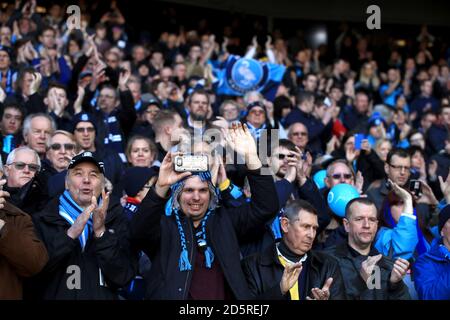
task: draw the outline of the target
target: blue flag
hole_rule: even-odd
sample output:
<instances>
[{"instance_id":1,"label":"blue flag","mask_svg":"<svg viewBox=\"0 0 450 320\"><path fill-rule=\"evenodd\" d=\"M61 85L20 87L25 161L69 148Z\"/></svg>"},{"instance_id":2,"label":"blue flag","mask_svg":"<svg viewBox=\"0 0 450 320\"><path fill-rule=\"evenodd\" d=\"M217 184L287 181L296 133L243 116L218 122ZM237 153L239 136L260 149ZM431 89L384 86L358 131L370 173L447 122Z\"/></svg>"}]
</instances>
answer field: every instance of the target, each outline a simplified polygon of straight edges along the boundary
<instances>
[{"instance_id":1,"label":"blue flag","mask_svg":"<svg viewBox=\"0 0 450 320\"><path fill-rule=\"evenodd\" d=\"M214 75L218 80L216 92L219 95L228 95L241 96L250 91L258 91L264 95L266 99L273 101L278 87L282 80L286 67L282 65L264 62L253 59L249 59L234 55L230 55L226 61L218 66L213 64L213 71Z\"/></svg>"}]
</instances>

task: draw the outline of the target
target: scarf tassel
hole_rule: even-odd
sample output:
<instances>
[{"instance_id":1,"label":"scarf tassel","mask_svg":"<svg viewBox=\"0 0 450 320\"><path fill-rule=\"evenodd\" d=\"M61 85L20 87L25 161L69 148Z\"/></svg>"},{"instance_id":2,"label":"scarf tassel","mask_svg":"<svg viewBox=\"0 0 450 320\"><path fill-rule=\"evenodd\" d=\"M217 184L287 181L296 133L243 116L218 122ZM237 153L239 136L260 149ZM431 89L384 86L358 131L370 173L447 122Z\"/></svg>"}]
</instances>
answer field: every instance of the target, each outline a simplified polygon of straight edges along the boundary
<instances>
[{"instance_id":1,"label":"scarf tassel","mask_svg":"<svg viewBox=\"0 0 450 320\"><path fill-rule=\"evenodd\" d=\"M212 267L212 263L214 259L214 254L211 248L208 246L205 251L205 259L206 267L210 269Z\"/></svg>"},{"instance_id":2,"label":"scarf tassel","mask_svg":"<svg viewBox=\"0 0 450 320\"><path fill-rule=\"evenodd\" d=\"M191 265L188 257L188 253L187 249L183 249L180 255L179 263L179 267L180 271L192 270L191 269Z\"/></svg>"}]
</instances>

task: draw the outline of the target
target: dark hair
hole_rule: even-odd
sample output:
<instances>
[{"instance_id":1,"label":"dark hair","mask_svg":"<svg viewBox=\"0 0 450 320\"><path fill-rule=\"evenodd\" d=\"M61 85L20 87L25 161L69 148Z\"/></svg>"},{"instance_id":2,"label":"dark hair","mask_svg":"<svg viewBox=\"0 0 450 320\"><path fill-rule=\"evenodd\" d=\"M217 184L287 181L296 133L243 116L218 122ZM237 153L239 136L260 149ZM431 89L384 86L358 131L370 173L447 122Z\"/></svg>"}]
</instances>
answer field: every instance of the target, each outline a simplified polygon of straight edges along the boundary
<instances>
[{"instance_id":1,"label":"dark hair","mask_svg":"<svg viewBox=\"0 0 450 320\"><path fill-rule=\"evenodd\" d=\"M404 149L398 148L394 148L390 150L387 156L386 163L390 164L391 162L391 160L394 155L403 158L409 158L410 160L410 156L409 153Z\"/></svg>"},{"instance_id":2,"label":"dark hair","mask_svg":"<svg viewBox=\"0 0 450 320\"><path fill-rule=\"evenodd\" d=\"M301 210L307 211L308 212L317 216L318 215L316 209L308 202L304 200L293 200L288 202L284 209L282 216L285 217L290 220L295 219L298 215Z\"/></svg>"},{"instance_id":3,"label":"dark hair","mask_svg":"<svg viewBox=\"0 0 450 320\"><path fill-rule=\"evenodd\" d=\"M355 203L359 203L368 206L374 206L376 210L376 208L375 204L373 201L366 197L357 197L359 198L355 198L348 202L345 209L345 218L348 220L350 217L352 213L351 206Z\"/></svg>"},{"instance_id":4,"label":"dark hair","mask_svg":"<svg viewBox=\"0 0 450 320\"><path fill-rule=\"evenodd\" d=\"M273 103L274 109L274 118L276 122L279 122L282 118L282 110L288 108L292 110L293 109L293 105L291 101L288 97L284 96L279 96L274 99Z\"/></svg>"},{"instance_id":5,"label":"dark hair","mask_svg":"<svg viewBox=\"0 0 450 320\"><path fill-rule=\"evenodd\" d=\"M296 101L297 105L300 105L304 103L305 101L314 100L315 96L314 97L314 93L306 91L302 91L298 93L296 97Z\"/></svg>"},{"instance_id":6,"label":"dark hair","mask_svg":"<svg viewBox=\"0 0 450 320\"><path fill-rule=\"evenodd\" d=\"M210 100L209 95L207 91L203 89L197 89L193 91L188 97L187 105L189 106L191 104L192 100L192 98L195 94L202 95L206 96L208 104L210 103Z\"/></svg>"},{"instance_id":7,"label":"dark hair","mask_svg":"<svg viewBox=\"0 0 450 320\"><path fill-rule=\"evenodd\" d=\"M289 140L285 139L281 139L280 138L278 147L282 147L287 149L291 151L295 151L295 144ZM276 148L273 148L272 151L273 154L273 150Z\"/></svg>"},{"instance_id":8,"label":"dark hair","mask_svg":"<svg viewBox=\"0 0 450 320\"><path fill-rule=\"evenodd\" d=\"M412 158L414 154L418 152L422 155L423 159L425 159L426 158L424 150L423 151L420 147L416 146L410 146L407 150L407 151L409 154L411 158Z\"/></svg>"},{"instance_id":9,"label":"dark hair","mask_svg":"<svg viewBox=\"0 0 450 320\"><path fill-rule=\"evenodd\" d=\"M0 119L2 119L5 111L7 109L14 109L20 112L23 118L24 118L26 114L24 108L15 102L11 102L13 101L6 103L0 110ZM24 119L22 119L23 122Z\"/></svg>"},{"instance_id":10,"label":"dark hair","mask_svg":"<svg viewBox=\"0 0 450 320\"><path fill-rule=\"evenodd\" d=\"M52 80L49 84L45 94L45 96L47 96L49 92L52 88L58 88L64 90L66 93L67 95L67 87L64 85L60 83L53 81Z\"/></svg>"}]
</instances>

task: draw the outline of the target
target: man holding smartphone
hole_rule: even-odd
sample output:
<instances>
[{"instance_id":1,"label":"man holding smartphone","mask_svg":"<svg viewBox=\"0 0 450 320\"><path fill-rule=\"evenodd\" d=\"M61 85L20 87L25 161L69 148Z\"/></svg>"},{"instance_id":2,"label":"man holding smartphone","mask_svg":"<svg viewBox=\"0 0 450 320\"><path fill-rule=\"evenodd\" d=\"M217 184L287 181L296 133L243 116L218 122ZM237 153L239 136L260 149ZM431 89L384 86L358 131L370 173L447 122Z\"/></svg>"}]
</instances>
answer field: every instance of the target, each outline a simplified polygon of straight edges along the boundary
<instances>
[{"instance_id":1,"label":"man holding smartphone","mask_svg":"<svg viewBox=\"0 0 450 320\"><path fill-rule=\"evenodd\" d=\"M251 231L263 227L266 222L273 218L278 210L278 201L272 177L261 173L262 164L259 159L254 139L245 125L235 125L229 131L226 137L227 145L244 158L248 172L248 178L252 193L252 201L241 206L232 208L218 207L217 191L211 180L210 171L196 173L186 172L175 172L174 167L174 159L179 153L168 153L162 162L157 182L142 202L138 211L131 222L131 240L152 259L152 268L147 279L147 299L198 300L250 299L252 294L247 285L240 263L240 243L255 238ZM226 186L220 185L221 190Z\"/></svg>"}]
</instances>

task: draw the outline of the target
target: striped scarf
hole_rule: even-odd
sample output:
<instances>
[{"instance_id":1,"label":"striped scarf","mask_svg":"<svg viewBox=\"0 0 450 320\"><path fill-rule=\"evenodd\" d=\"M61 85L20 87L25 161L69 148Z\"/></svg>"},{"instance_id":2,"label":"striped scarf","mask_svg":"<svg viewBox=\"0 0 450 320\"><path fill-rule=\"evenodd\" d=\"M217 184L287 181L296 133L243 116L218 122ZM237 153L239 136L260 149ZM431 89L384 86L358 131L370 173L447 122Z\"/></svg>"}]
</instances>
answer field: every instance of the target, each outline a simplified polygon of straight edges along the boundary
<instances>
[{"instance_id":1,"label":"striped scarf","mask_svg":"<svg viewBox=\"0 0 450 320\"><path fill-rule=\"evenodd\" d=\"M180 271L192 270L192 266L189 259L184 230L182 226L179 212L181 208L178 199L183 189L185 181L188 177L171 186L172 195L166 204L165 211L167 217L173 215L175 218L180 239L181 251L179 261L179 267ZM211 248L207 242L206 231L206 224L209 218L216 208L218 200L218 193L217 188L214 187L211 181L211 175L209 171L205 172L192 173L192 175L198 175L202 181L207 181L211 197L208 210L202 220L200 231L195 234L198 246L204 248L205 262L206 267L210 269L214 260L214 254Z\"/></svg>"},{"instance_id":2,"label":"striped scarf","mask_svg":"<svg viewBox=\"0 0 450 320\"><path fill-rule=\"evenodd\" d=\"M73 225L78 216L84 211L73 199L70 194L68 190L65 190L63 194L59 198L59 214L72 225ZM82 233L79 237L79 240L83 251L93 227L92 216L86 224L84 229Z\"/></svg>"}]
</instances>

